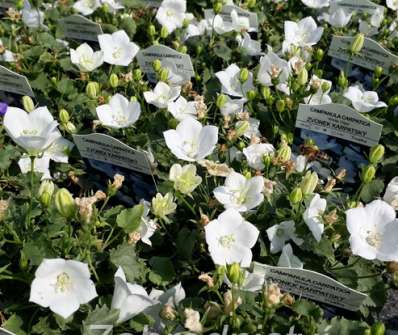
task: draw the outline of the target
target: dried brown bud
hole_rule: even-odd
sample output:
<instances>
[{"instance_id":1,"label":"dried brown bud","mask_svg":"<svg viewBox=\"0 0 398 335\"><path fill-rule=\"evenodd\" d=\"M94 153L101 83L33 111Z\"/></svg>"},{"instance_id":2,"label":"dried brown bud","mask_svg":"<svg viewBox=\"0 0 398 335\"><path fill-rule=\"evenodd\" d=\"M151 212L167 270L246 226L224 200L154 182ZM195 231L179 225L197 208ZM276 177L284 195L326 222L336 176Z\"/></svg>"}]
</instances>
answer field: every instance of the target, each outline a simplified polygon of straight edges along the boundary
<instances>
[{"instance_id":1,"label":"dried brown bud","mask_svg":"<svg viewBox=\"0 0 398 335\"><path fill-rule=\"evenodd\" d=\"M338 221L338 216L337 211L335 208L333 211L329 212L329 213L324 215L323 217L325 224L330 225L332 225Z\"/></svg>"},{"instance_id":2,"label":"dried brown bud","mask_svg":"<svg viewBox=\"0 0 398 335\"><path fill-rule=\"evenodd\" d=\"M205 283L206 283L206 285L210 288L214 287L214 281L212 277L209 274L205 273L201 273L203 274L199 275L198 279Z\"/></svg>"},{"instance_id":3,"label":"dried brown bud","mask_svg":"<svg viewBox=\"0 0 398 335\"><path fill-rule=\"evenodd\" d=\"M333 189L335 186L337 182L337 180L335 179L331 179L329 180L328 181L326 185L325 184L324 191L325 193L329 193L333 191Z\"/></svg>"}]
</instances>

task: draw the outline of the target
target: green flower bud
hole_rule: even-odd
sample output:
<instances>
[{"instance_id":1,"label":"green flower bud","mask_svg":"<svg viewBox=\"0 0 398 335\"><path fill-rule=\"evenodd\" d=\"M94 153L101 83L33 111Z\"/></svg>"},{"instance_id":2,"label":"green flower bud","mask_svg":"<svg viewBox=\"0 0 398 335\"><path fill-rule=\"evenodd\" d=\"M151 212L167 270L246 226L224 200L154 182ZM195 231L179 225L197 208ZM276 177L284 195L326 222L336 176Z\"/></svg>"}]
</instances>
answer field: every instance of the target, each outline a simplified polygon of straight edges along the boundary
<instances>
[{"instance_id":1,"label":"green flower bud","mask_svg":"<svg viewBox=\"0 0 398 335\"><path fill-rule=\"evenodd\" d=\"M195 46L195 50L197 55L199 56L203 51L203 46L198 44L198 45Z\"/></svg>"},{"instance_id":2,"label":"green flower bud","mask_svg":"<svg viewBox=\"0 0 398 335\"><path fill-rule=\"evenodd\" d=\"M393 284L396 285L394 286L398 288L398 271L396 271L395 273L394 271L393 278Z\"/></svg>"},{"instance_id":3,"label":"green flower bud","mask_svg":"<svg viewBox=\"0 0 398 335\"><path fill-rule=\"evenodd\" d=\"M299 85L303 86L307 83L308 79L308 72L306 68L304 66L298 75L297 80L297 81Z\"/></svg>"},{"instance_id":4,"label":"green flower bud","mask_svg":"<svg viewBox=\"0 0 398 335\"><path fill-rule=\"evenodd\" d=\"M249 9L251 9L255 7L256 5L256 0L247 0L246 4Z\"/></svg>"},{"instance_id":5,"label":"green flower bud","mask_svg":"<svg viewBox=\"0 0 398 335\"><path fill-rule=\"evenodd\" d=\"M264 99L267 99L271 97L271 92L270 88L266 86L262 86L261 89L261 93Z\"/></svg>"},{"instance_id":6,"label":"green flower bud","mask_svg":"<svg viewBox=\"0 0 398 335\"><path fill-rule=\"evenodd\" d=\"M377 65L374 70L374 74L376 78L382 77L381 76L383 73L383 69L382 67Z\"/></svg>"},{"instance_id":7,"label":"green flower bud","mask_svg":"<svg viewBox=\"0 0 398 335\"><path fill-rule=\"evenodd\" d=\"M372 333L372 335L384 335L386 330L385 327L385 326L382 322L378 321L371 327Z\"/></svg>"},{"instance_id":8,"label":"green flower bud","mask_svg":"<svg viewBox=\"0 0 398 335\"><path fill-rule=\"evenodd\" d=\"M270 165L272 161L272 156L269 154L265 154L262 159L263 163L265 167L265 169L269 169L268 168Z\"/></svg>"},{"instance_id":9,"label":"green flower bud","mask_svg":"<svg viewBox=\"0 0 398 335\"><path fill-rule=\"evenodd\" d=\"M238 121L235 126L236 136L239 137L243 136L245 132L246 133L249 130L250 126L249 122L247 121Z\"/></svg>"},{"instance_id":10,"label":"green flower bud","mask_svg":"<svg viewBox=\"0 0 398 335\"><path fill-rule=\"evenodd\" d=\"M215 2L213 6L213 10L215 14L219 14L221 12L223 7L223 3L218 1L216 2Z\"/></svg>"},{"instance_id":11,"label":"green flower bud","mask_svg":"<svg viewBox=\"0 0 398 335\"><path fill-rule=\"evenodd\" d=\"M374 146L373 146L370 151L369 160L372 164L376 164L380 163L383 158L385 153L385 149L383 145L379 144Z\"/></svg>"},{"instance_id":12,"label":"green flower bud","mask_svg":"<svg viewBox=\"0 0 398 335\"><path fill-rule=\"evenodd\" d=\"M130 99L131 102L137 102L138 100L136 96L131 96Z\"/></svg>"},{"instance_id":13,"label":"green flower bud","mask_svg":"<svg viewBox=\"0 0 398 335\"><path fill-rule=\"evenodd\" d=\"M166 68L161 68L160 72L159 73L159 77L160 81L166 82L168 80L169 76L169 70Z\"/></svg>"},{"instance_id":14,"label":"green flower bud","mask_svg":"<svg viewBox=\"0 0 398 335\"><path fill-rule=\"evenodd\" d=\"M339 76L338 79L338 86L342 88L343 89L345 89L348 85L348 79L347 79L345 74L344 71L341 71Z\"/></svg>"},{"instance_id":15,"label":"green flower bud","mask_svg":"<svg viewBox=\"0 0 398 335\"><path fill-rule=\"evenodd\" d=\"M365 35L362 33L360 33L356 35L351 46L351 50L352 54L356 54L360 52L362 50L364 43L365 39Z\"/></svg>"},{"instance_id":16,"label":"green flower bud","mask_svg":"<svg viewBox=\"0 0 398 335\"><path fill-rule=\"evenodd\" d=\"M70 118L69 114L65 109L61 109L59 112L59 118L62 124L67 124L65 123L69 122Z\"/></svg>"},{"instance_id":17,"label":"green flower bud","mask_svg":"<svg viewBox=\"0 0 398 335\"><path fill-rule=\"evenodd\" d=\"M227 275L228 278L230 282L234 284L239 285L240 280L241 276L241 271L240 264L238 263L233 263L232 265L228 266Z\"/></svg>"},{"instance_id":18,"label":"green flower bud","mask_svg":"<svg viewBox=\"0 0 398 335\"><path fill-rule=\"evenodd\" d=\"M309 195L313 193L318 183L319 178L316 172L312 172L308 171L304 177L300 185L300 187L304 196Z\"/></svg>"},{"instance_id":19,"label":"green flower bud","mask_svg":"<svg viewBox=\"0 0 398 335\"><path fill-rule=\"evenodd\" d=\"M27 96L23 96L22 99L22 103L24 108L26 112L30 113L31 112L35 109L35 106L33 101L31 97Z\"/></svg>"},{"instance_id":20,"label":"green flower bud","mask_svg":"<svg viewBox=\"0 0 398 335\"><path fill-rule=\"evenodd\" d=\"M290 146L286 145L283 145L278 149L276 157L279 162L284 163L290 160L292 151L291 150Z\"/></svg>"},{"instance_id":21,"label":"green flower bud","mask_svg":"<svg viewBox=\"0 0 398 335\"><path fill-rule=\"evenodd\" d=\"M276 110L280 113L284 112L286 105L285 101L286 100L280 99L276 101Z\"/></svg>"},{"instance_id":22,"label":"green flower bud","mask_svg":"<svg viewBox=\"0 0 398 335\"><path fill-rule=\"evenodd\" d=\"M324 93L330 90L331 86L331 84L327 82L323 82L321 86L322 92L324 92Z\"/></svg>"},{"instance_id":23,"label":"green flower bud","mask_svg":"<svg viewBox=\"0 0 398 335\"><path fill-rule=\"evenodd\" d=\"M242 83L246 82L248 80L249 76L249 70L247 68L243 68L240 70L239 81Z\"/></svg>"},{"instance_id":24,"label":"green flower bud","mask_svg":"<svg viewBox=\"0 0 398 335\"><path fill-rule=\"evenodd\" d=\"M289 196L289 200L291 203L292 204L296 204L301 202L303 197L303 195L302 191L300 187L296 187L290 194Z\"/></svg>"},{"instance_id":25,"label":"green flower bud","mask_svg":"<svg viewBox=\"0 0 398 335\"><path fill-rule=\"evenodd\" d=\"M118 85L119 81L118 76L114 73L112 73L109 78L109 83L112 88L116 88Z\"/></svg>"},{"instance_id":26,"label":"green flower bud","mask_svg":"<svg viewBox=\"0 0 398 335\"><path fill-rule=\"evenodd\" d=\"M156 34L156 29L155 25L151 24L150 24L147 29L147 32L149 36L154 37Z\"/></svg>"},{"instance_id":27,"label":"green flower bud","mask_svg":"<svg viewBox=\"0 0 398 335\"><path fill-rule=\"evenodd\" d=\"M86 92L87 96L91 99L96 99L99 92L99 84L96 82L89 82L86 87Z\"/></svg>"},{"instance_id":28,"label":"green flower bud","mask_svg":"<svg viewBox=\"0 0 398 335\"><path fill-rule=\"evenodd\" d=\"M389 101L389 106L392 107L398 105L398 95L396 95L392 97Z\"/></svg>"},{"instance_id":29,"label":"green flower bud","mask_svg":"<svg viewBox=\"0 0 398 335\"><path fill-rule=\"evenodd\" d=\"M374 178L376 173L376 169L373 165L369 165L362 169L361 178L362 182L366 184L370 183Z\"/></svg>"},{"instance_id":30,"label":"green flower bud","mask_svg":"<svg viewBox=\"0 0 398 335\"><path fill-rule=\"evenodd\" d=\"M324 51L322 49L318 48L315 53L314 55L315 59L317 62L321 62L322 58L323 60L324 55Z\"/></svg>"},{"instance_id":31,"label":"green flower bud","mask_svg":"<svg viewBox=\"0 0 398 335\"><path fill-rule=\"evenodd\" d=\"M52 196L54 192L55 187L53 182L50 180L44 180L41 184L38 191L38 197L41 203L44 207L48 207L51 201Z\"/></svg>"},{"instance_id":32,"label":"green flower bud","mask_svg":"<svg viewBox=\"0 0 398 335\"><path fill-rule=\"evenodd\" d=\"M245 142L241 141L238 142L238 148L242 151L245 147L246 149L246 145Z\"/></svg>"},{"instance_id":33,"label":"green flower bud","mask_svg":"<svg viewBox=\"0 0 398 335\"><path fill-rule=\"evenodd\" d=\"M224 107L227 101L227 96L223 94L219 94L216 101L216 106L220 109Z\"/></svg>"},{"instance_id":34,"label":"green flower bud","mask_svg":"<svg viewBox=\"0 0 398 335\"><path fill-rule=\"evenodd\" d=\"M55 195L55 205L59 213L66 218L71 218L75 213L75 204L74 200L72 196L68 190L64 188L62 188L57 191Z\"/></svg>"},{"instance_id":35,"label":"green flower bud","mask_svg":"<svg viewBox=\"0 0 398 335\"><path fill-rule=\"evenodd\" d=\"M178 51L184 54L186 54L188 50L186 46L185 45L181 45L180 47L179 45Z\"/></svg>"},{"instance_id":36,"label":"green flower bud","mask_svg":"<svg viewBox=\"0 0 398 335\"><path fill-rule=\"evenodd\" d=\"M364 335L372 335L371 329L368 328L367 330L366 328L363 334Z\"/></svg>"},{"instance_id":37,"label":"green flower bud","mask_svg":"<svg viewBox=\"0 0 398 335\"><path fill-rule=\"evenodd\" d=\"M247 93L247 97L249 101L252 101L256 99L257 95L257 91L255 90L249 90Z\"/></svg>"},{"instance_id":38,"label":"green flower bud","mask_svg":"<svg viewBox=\"0 0 398 335\"><path fill-rule=\"evenodd\" d=\"M77 133L75 132L77 131L75 125L71 122L67 122L65 126L64 126L66 131L71 134Z\"/></svg>"},{"instance_id":39,"label":"green flower bud","mask_svg":"<svg viewBox=\"0 0 398 335\"><path fill-rule=\"evenodd\" d=\"M162 39L166 39L169 35L169 31L168 30L164 25L161 29L160 36Z\"/></svg>"},{"instance_id":40,"label":"green flower bud","mask_svg":"<svg viewBox=\"0 0 398 335\"><path fill-rule=\"evenodd\" d=\"M157 60L154 60L152 64L153 70L157 73L161 70L162 66L161 65L161 61L159 59L155 59Z\"/></svg>"},{"instance_id":41,"label":"green flower bud","mask_svg":"<svg viewBox=\"0 0 398 335\"><path fill-rule=\"evenodd\" d=\"M28 263L28 259L23 251L21 250L20 254L19 265L20 269L23 270L27 270L29 262Z\"/></svg>"},{"instance_id":42,"label":"green flower bud","mask_svg":"<svg viewBox=\"0 0 398 335\"><path fill-rule=\"evenodd\" d=\"M140 81L142 79L143 75L141 69L135 69L133 72L133 79L136 81Z\"/></svg>"}]
</instances>

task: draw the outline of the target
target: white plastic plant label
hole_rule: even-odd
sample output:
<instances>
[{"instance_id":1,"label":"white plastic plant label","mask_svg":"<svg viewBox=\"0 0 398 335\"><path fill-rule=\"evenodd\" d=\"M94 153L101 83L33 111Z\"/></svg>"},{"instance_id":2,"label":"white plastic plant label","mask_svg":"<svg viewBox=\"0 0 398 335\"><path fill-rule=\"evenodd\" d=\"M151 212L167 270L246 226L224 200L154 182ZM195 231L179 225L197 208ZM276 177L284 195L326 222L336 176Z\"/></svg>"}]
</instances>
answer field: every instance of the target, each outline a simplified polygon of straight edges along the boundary
<instances>
[{"instance_id":1,"label":"white plastic plant label","mask_svg":"<svg viewBox=\"0 0 398 335\"><path fill-rule=\"evenodd\" d=\"M148 152L137 150L132 148L120 141L106 134L94 133L93 134L83 135L73 135L74 141L82 157L118 166L152 176L152 170Z\"/></svg>"},{"instance_id":2,"label":"white plastic plant label","mask_svg":"<svg viewBox=\"0 0 398 335\"><path fill-rule=\"evenodd\" d=\"M333 36L331 44L329 48L328 55L335 58L363 67L370 70L374 70L376 66L381 66L384 70L386 74L389 74L392 66L397 65L398 67L398 56L393 54L375 41L369 38L365 38L363 47L359 53L352 55L350 49L353 41L355 37L349 37Z\"/></svg>"},{"instance_id":3,"label":"white plastic plant label","mask_svg":"<svg viewBox=\"0 0 398 335\"><path fill-rule=\"evenodd\" d=\"M0 327L0 335L17 335L5 329Z\"/></svg>"},{"instance_id":4,"label":"white plastic plant label","mask_svg":"<svg viewBox=\"0 0 398 335\"><path fill-rule=\"evenodd\" d=\"M16 1L14 0L0 0L0 8L8 9L9 8L14 8L16 5ZM0 334L1 335L1 332Z\"/></svg>"},{"instance_id":5,"label":"white plastic plant label","mask_svg":"<svg viewBox=\"0 0 398 335\"><path fill-rule=\"evenodd\" d=\"M223 20L227 22L231 22L232 21L231 17L231 13L234 9L238 15L238 16L248 18L249 20L249 27L250 25L249 31L256 32L258 31L258 26L259 26L257 13L251 12L243 9L235 5L225 5L219 14L223 19ZM215 15L213 10L211 9L205 9L204 12L205 19L210 21L211 22Z\"/></svg>"},{"instance_id":6,"label":"white plastic plant label","mask_svg":"<svg viewBox=\"0 0 398 335\"><path fill-rule=\"evenodd\" d=\"M296 121L296 128L304 129L324 134L351 142L369 147L376 145L380 139L383 126L369 119L360 113L345 105L339 104L313 105L300 104Z\"/></svg>"},{"instance_id":7,"label":"white plastic plant label","mask_svg":"<svg viewBox=\"0 0 398 335\"><path fill-rule=\"evenodd\" d=\"M29 96L34 97L34 94L32 89L27 78L24 76L10 70L5 67L0 65L0 91L4 91L16 94Z\"/></svg>"},{"instance_id":8,"label":"white plastic plant label","mask_svg":"<svg viewBox=\"0 0 398 335\"><path fill-rule=\"evenodd\" d=\"M338 0L335 4L335 5L348 11L354 11L357 13L366 13L370 15L374 14L375 12L379 10L384 11L385 7L374 3L368 0Z\"/></svg>"},{"instance_id":9,"label":"white plastic plant label","mask_svg":"<svg viewBox=\"0 0 398 335\"><path fill-rule=\"evenodd\" d=\"M74 14L62 20L61 21L62 27L66 38L91 41L98 42L98 35L103 34L102 28L101 28L100 24L94 22L78 14Z\"/></svg>"},{"instance_id":10,"label":"white plastic plant label","mask_svg":"<svg viewBox=\"0 0 398 335\"><path fill-rule=\"evenodd\" d=\"M280 286L281 290L287 292L310 299L348 310L355 311L359 309L364 301L367 297L367 295L358 291L354 290L327 276L313 271L303 269L276 267L254 262L254 267L253 272L263 274L266 281L276 283Z\"/></svg>"},{"instance_id":11,"label":"white plastic plant label","mask_svg":"<svg viewBox=\"0 0 398 335\"><path fill-rule=\"evenodd\" d=\"M194 76L194 71L191 59L189 55L179 52L169 47L162 45L154 45L139 51L137 55L137 58L139 65L144 73L147 75L149 81L156 82L156 75L153 69L152 65L155 60L161 60L162 66L171 68L172 72L175 72L176 75L181 76L184 81L189 81L192 76Z\"/></svg>"}]
</instances>

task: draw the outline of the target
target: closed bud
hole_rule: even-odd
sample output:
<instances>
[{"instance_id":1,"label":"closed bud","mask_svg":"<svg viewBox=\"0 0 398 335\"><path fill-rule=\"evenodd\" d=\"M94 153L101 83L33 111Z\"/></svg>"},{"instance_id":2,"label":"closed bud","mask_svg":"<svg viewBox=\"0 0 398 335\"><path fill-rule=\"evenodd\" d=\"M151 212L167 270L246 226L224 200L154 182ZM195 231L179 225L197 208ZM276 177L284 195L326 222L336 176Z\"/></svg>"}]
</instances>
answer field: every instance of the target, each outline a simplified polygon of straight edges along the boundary
<instances>
[{"instance_id":1,"label":"closed bud","mask_svg":"<svg viewBox=\"0 0 398 335\"><path fill-rule=\"evenodd\" d=\"M374 74L376 78L382 77L381 76L383 73L383 68L381 66L377 65L374 70Z\"/></svg>"},{"instance_id":2,"label":"closed bud","mask_svg":"<svg viewBox=\"0 0 398 335\"><path fill-rule=\"evenodd\" d=\"M278 149L277 154L277 158L278 162L284 163L290 160L291 156L291 150L290 146L286 145L283 145Z\"/></svg>"},{"instance_id":3,"label":"closed bud","mask_svg":"<svg viewBox=\"0 0 398 335\"><path fill-rule=\"evenodd\" d=\"M159 59L155 59L157 60L154 60L152 64L153 70L157 73L161 70L162 66L161 65L161 61Z\"/></svg>"},{"instance_id":4,"label":"closed bud","mask_svg":"<svg viewBox=\"0 0 398 335\"><path fill-rule=\"evenodd\" d=\"M169 70L166 68L161 68L160 72L159 73L159 77L160 81L166 82L168 80L169 76Z\"/></svg>"},{"instance_id":5,"label":"closed bud","mask_svg":"<svg viewBox=\"0 0 398 335\"><path fill-rule=\"evenodd\" d=\"M298 84L302 86L303 86L307 83L308 79L308 72L306 68L304 66L299 73L297 79Z\"/></svg>"},{"instance_id":6,"label":"closed bud","mask_svg":"<svg viewBox=\"0 0 398 335\"><path fill-rule=\"evenodd\" d=\"M324 51L322 49L318 48L315 52L314 56L316 61L319 62L323 59L324 55Z\"/></svg>"},{"instance_id":7,"label":"closed bud","mask_svg":"<svg viewBox=\"0 0 398 335\"><path fill-rule=\"evenodd\" d=\"M66 131L71 134L77 133L75 132L77 131L75 125L71 122L67 122L65 126L64 126Z\"/></svg>"},{"instance_id":8,"label":"closed bud","mask_svg":"<svg viewBox=\"0 0 398 335\"><path fill-rule=\"evenodd\" d=\"M265 164L265 169L269 169L268 168L270 165L272 160L272 156L269 154L265 154L262 159L263 161L264 166Z\"/></svg>"},{"instance_id":9,"label":"closed bud","mask_svg":"<svg viewBox=\"0 0 398 335\"><path fill-rule=\"evenodd\" d=\"M48 207L51 201L52 196L54 192L54 187L55 189L54 183L50 180L43 180L41 184L38 191L38 197L41 203L44 207Z\"/></svg>"},{"instance_id":10,"label":"closed bud","mask_svg":"<svg viewBox=\"0 0 398 335\"><path fill-rule=\"evenodd\" d=\"M266 86L262 86L261 89L261 95L262 95L264 99L269 99L271 96L271 92L270 88Z\"/></svg>"},{"instance_id":11,"label":"closed bud","mask_svg":"<svg viewBox=\"0 0 398 335\"><path fill-rule=\"evenodd\" d=\"M356 54L360 52L362 50L364 43L365 39L365 35L362 33L360 33L356 35L352 43L351 48L351 52L352 54Z\"/></svg>"},{"instance_id":12,"label":"closed bud","mask_svg":"<svg viewBox=\"0 0 398 335\"><path fill-rule=\"evenodd\" d=\"M112 73L109 78L109 83L112 88L116 88L118 85L119 81L118 76L114 73Z\"/></svg>"},{"instance_id":13,"label":"closed bud","mask_svg":"<svg viewBox=\"0 0 398 335\"><path fill-rule=\"evenodd\" d=\"M249 90L247 93L247 97L249 101L252 101L256 99L257 95L257 91L255 90Z\"/></svg>"},{"instance_id":14,"label":"closed bud","mask_svg":"<svg viewBox=\"0 0 398 335\"><path fill-rule=\"evenodd\" d=\"M240 264L238 263L233 263L232 265L228 266L227 276L230 282L234 284L239 285L241 276L241 271Z\"/></svg>"},{"instance_id":15,"label":"closed bud","mask_svg":"<svg viewBox=\"0 0 398 335\"><path fill-rule=\"evenodd\" d=\"M143 77L141 69L135 69L133 72L133 79L136 81L140 81L142 78Z\"/></svg>"},{"instance_id":16,"label":"closed bud","mask_svg":"<svg viewBox=\"0 0 398 335\"><path fill-rule=\"evenodd\" d=\"M363 335L372 335L371 329L367 328L369 329L365 329L363 333Z\"/></svg>"},{"instance_id":17,"label":"closed bud","mask_svg":"<svg viewBox=\"0 0 398 335\"><path fill-rule=\"evenodd\" d=\"M178 47L178 51L184 54L186 54L188 50L187 47L188 46L182 45Z\"/></svg>"},{"instance_id":18,"label":"closed bud","mask_svg":"<svg viewBox=\"0 0 398 335\"><path fill-rule=\"evenodd\" d=\"M55 204L57 209L60 214L66 218L71 218L75 213L75 204L74 200L72 196L68 190L64 188L62 188L57 191L55 195Z\"/></svg>"},{"instance_id":19,"label":"closed bud","mask_svg":"<svg viewBox=\"0 0 398 335\"><path fill-rule=\"evenodd\" d=\"M363 168L362 172L361 177L362 182L366 184L370 183L374 178L376 173L376 170L374 166L373 165L369 165L364 168Z\"/></svg>"},{"instance_id":20,"label":"closed bud","mask_svg":"<svg viewBox=\"0 0 398 335\"><path fill-rule=\"evenodd\" d=\"M69 122L70 118L69 114L65 109L61 109L59 112L59 118L62 124L67 124L65 123Z\"/></svg>"},{"instance_id":21,"label":"closed bud","mask_svg":"<svg viewBox=\"0 0 398 335\"><path fill-rule=\"evenodd\" d=\"M393 107L394 106L398 105L398 95L396 95L392 97L389 101L389 106Z\"/></svg>"},{"instance_id":22,"label":"closed bud","mask_svg":"<svg viewBox=\"0 0 398 335\"><path fill-rule=\"evenodd\" d=\"M384 156L385 150L384 146L380 144L373 146L370 151L369 159L370 163L375 164L376 164L380 163Z\"/></svg>"},{"instance_id":23,"label":"closed bud","mask_svg":"<svg viewBox=\"0 0 398 335\"><path fill-rule=\"evenodd\" d=\"M281 99L280 99L276 101L276 108L279 113L280 113L284 112L286 105L285 100Z\"/></svg>"},{"instance_id":24,"label":"closed bud","mask_svg":"<svg viewBox=\"0 0 398 335\"><path fill-rule=\"evenodd\" d=\"M222 2L218 1L216 2L215 2L213 6L213 11L214 9L215 14L219 14L222 10L223 6Z\"/></svg>"},{"instance_id":25,"label":"closed bud","mask_svg":"<svg viewBox=\"0 0 398 335\"><path fill-rule=\"evenodd\" d=\"M321 86L322 92L326 93L326 92L330 90L331 86L331 84L327 82L323 82Z\"/></svg>"},{"instance_id":26,"label":"closed bud","mask_svg":"<svg viewBox=\"0 0 398 335\"><path fill-rule=\"evenodd\" d=\"M220 109L224 107L227 101L227 99L226 95L222 94L218 95L216 102L216 106Z\"/></svg>"},{"instance_id":27,"label":"closed bud","mask_svg":"<svg viewBox=\"0 0 398 335\"><path fill-rule=\"evenodd\" d=\"M86 87L86 92L87 96L91 99L96 99L98 94L99 94L99 84L96 82L89 82Z\"/></svg>"},{"instance_id":28,"label":"closed bud","mask_svg":"<svg viewBox=\"0 0 398 335\"><path fill-rule=\"evenodd\" d=\"M31 97L27 96L23 96L22 99L23 106L26 112L30 113L31 112L34 110L35 106Z\"/></svg>"},{"instance_id":29,"label":"closed bud","mask_svg":"<svg viewBox=\"0 0 398 335\"><path fill-rule=\"evenodd\" d=\"M372 335L384 335L386 330L385 327L385 326L382 322L378 321L371 327Z\"/></svg>"},{"instance_id":30,"label":"closed bud","mask_svg":"<svg viewBox=\"0 0 398 335\"><path fill-rule=\"evenodd\" d=\"M318 183L319 178L316 172L312 172L308 171L304 177L300 185L302 192L304 196L309 195L313 193Z\"/></svg>"},{"instance_id":31,"label":"closed bud","mask_svg":"<svg viewBox=\"0 0 398 335\"><path fill-rule=\"evenodd\" d=\"M348 85L348 79L347 79L345 74L344 71L341 71L338 78L338 86L342 88L343 89L345 89Z\"/></svg>"},{"instance_id":32,"label":"closed bud","mask_svg":"<svg viewBox=\"0 0 398 335\"><path fill-rule=\"evenodd\" d=\"M243 136L249 129L250 127L250 125L248 121L238 121L236 124L235 128L236 136L239 137Z\"/></svg>"},{"instance_id":33,"label":"closed bud","mask_svg":"<svg viewBox=\"0 0 398 335\"><path fill-rule=\"evenodd\" d=\"M246 4L249 9L251 9L255 7L256 5L256 0L247 0L247 3Z\"/></svg>"},{"instance_id":34,"label":"closed bud","mask_svg":"<svg viewBox=\"0 0 398 335\"><path fill-rule=\"evenodd\" d=\"M156 29L155 25L151 24L150 24L147 29L148 35L152 37L154 37L156 34Z\"/></svg>"},{"instance_id":35,"label":"closed bud","mask_svg":"<svg viewBox=\"0 0 398 335\"><path fill-rule=\"evenodd\" d=\"M23 270L27 270L29 262L28 263L28 259L23 251L21 250L19 262L20 269Z\"/></svg>"},{"instance_id":36,"label":"closed bud","mask_svg":"<svg viewBox=\"0 0 398 335\"><path fill-rule=\"evenodd\" d=\"M249 78L249 70L246 68L242 68L240 71L239 79L241 83L242 83L246 82Z\"/></svg>"},{"instance_id":37,"label":"closed bud","mask_svg":"<svg viewBox=\"0 0 398 335\"><path fill-rule=\"evenodd\" d=\"M131 102L137 102L138 100L136 96L131 96L130 99Z\"/></svg>"},{"instance_id":38,"label":"closed bud","mask_svg":"<svg viewBox=\"0 0 398 335\"><path fill-rule=\"evenodd\" d=\"M289 196L289 200L291 203L292 204L296 204L301 202L303 197L303 195L302 191L300 187L296 187L290 194Z\"/></svg>"},{"instance_id":39,"label":"closed bud","mask_svg":"<svg viewBox=\"0 0 398 335\"><path fill-rule=\"evenodd\" d=\"M164 25L161 29L160 36L162 39L166 39L169 35L169 31L168 30Z\"/></svg>"}]
</instances>

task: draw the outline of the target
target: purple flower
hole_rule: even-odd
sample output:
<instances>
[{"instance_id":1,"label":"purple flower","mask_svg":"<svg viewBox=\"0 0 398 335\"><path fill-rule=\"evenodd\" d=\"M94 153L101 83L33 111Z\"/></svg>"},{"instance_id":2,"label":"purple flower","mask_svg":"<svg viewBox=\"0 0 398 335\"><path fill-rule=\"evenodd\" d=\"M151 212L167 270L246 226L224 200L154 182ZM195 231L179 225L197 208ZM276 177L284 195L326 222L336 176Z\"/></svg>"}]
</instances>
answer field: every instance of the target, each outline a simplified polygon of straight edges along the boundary
<instances>
[{"instance_id":1,"label":"purple flower","mask_svg":"<svg viewBox=\"0 0 398 335\"><path fill-rule=\"evenodd\" d=\"M0 102L0 116L4 116L6 114L8 106L6 103L2 102Z\"/></svg>"}]
</instances>

